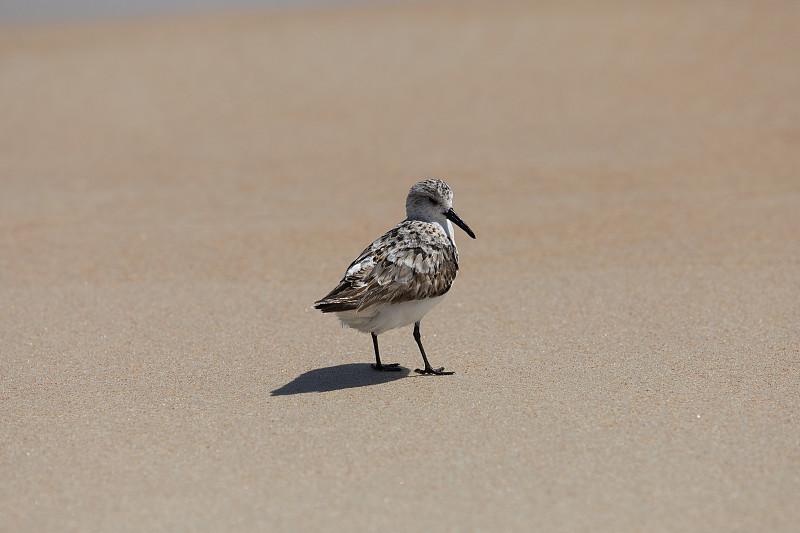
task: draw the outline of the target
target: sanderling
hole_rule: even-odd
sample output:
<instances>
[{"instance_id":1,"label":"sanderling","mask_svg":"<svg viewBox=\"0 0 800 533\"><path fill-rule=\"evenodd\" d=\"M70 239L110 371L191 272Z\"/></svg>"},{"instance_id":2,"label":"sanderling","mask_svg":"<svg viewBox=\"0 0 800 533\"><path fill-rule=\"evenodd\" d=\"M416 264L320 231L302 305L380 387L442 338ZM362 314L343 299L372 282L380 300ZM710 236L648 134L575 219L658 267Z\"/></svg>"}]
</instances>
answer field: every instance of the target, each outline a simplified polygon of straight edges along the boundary
<instances>
[{"instance_id":1,"label":"sanderling","mask_svg":"<svg viewBox=\"0 0 800 533\"><path fill-rule=\"evenodd\" d=\"M415 184L410 190L406 200L407 218L375 241L352 262L339 284L326 296L314 304L324 313L335 312L343 325L372 334L376 362L373 366L376 370L399 371L398 363L381 364L377 336L392 329L414 324L413 335L421 353L426 368L414 370L422 374L453 374L441 368L433 369L429 363L422 345L419 328L422 317L441 301L452 285L458 271L458 254L454 239L452 221L474 239L476 235L452 208L452 191L446 183L438 179L427 179Z\"/></svg>"}]
</instances>

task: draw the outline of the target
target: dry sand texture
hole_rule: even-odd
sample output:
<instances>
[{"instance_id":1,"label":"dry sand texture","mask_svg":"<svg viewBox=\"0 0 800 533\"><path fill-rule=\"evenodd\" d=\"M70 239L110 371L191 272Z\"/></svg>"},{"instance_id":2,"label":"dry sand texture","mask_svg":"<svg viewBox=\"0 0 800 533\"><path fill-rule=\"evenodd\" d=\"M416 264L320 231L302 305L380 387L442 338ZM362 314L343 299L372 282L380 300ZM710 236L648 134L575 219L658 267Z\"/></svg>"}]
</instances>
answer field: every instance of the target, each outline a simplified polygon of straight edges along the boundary
<instances>
[{"instance_id":1,"label":"dry sand texture","mask_svg":"<svg viewBox=\"0 0 800 533\"><path fill-rule=\"evenodd\" d=\"M0 34L0 531L706 531L796 531L800 522L800 244L800 2L668 1L413 4L4 28ZM462 270L451 294L421 324L431 362L458 372L448 377L373 374L370 339L309 308L334 285L360 249L402 218L405 192L418 178L442 176L454 188L456 209L478 234L476 242L459 235ZM384 358L412 369L421 363L409 328L381 336Z\"/></svg>"}]
</instances>

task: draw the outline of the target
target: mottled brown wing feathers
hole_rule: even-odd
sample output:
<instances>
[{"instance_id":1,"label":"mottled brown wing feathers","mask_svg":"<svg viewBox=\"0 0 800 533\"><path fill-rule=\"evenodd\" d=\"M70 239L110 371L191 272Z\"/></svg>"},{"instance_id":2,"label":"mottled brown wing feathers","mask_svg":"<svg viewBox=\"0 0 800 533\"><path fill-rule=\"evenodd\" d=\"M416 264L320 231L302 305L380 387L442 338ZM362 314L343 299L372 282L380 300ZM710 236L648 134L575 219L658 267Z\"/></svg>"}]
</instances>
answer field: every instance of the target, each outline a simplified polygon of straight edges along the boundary
<instances>
[{"instance_id":1,"label":"mottled brown wing feathers","mask_svg":"<svg viewBox=\"0 0 800 533\"><path fill-rule=\"evenodd\" d=\"M360 311L381 302L397 303L440 296L447 292L456 276L458 268L456 249L438 225L417 221L405 221L377 240L353 261L340 283L324 298L315 303L315 307L325 312L356 310Z\"/></svg>"}]
</instances>

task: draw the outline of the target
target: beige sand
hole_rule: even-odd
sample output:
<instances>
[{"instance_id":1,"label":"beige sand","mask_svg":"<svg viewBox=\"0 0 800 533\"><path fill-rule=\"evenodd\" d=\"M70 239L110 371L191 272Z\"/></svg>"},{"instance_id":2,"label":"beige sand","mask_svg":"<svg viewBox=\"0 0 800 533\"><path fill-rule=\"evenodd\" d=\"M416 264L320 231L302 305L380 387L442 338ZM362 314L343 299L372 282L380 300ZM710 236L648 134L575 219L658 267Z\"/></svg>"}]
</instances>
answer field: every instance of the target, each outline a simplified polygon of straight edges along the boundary
<instances>
[{"instance_id":1,"label":"beige sand","mask_svg":"<svg viewBox=\"0 0 800 533\"><path fill-rule=\"evenodd\" d=\"M796 531L800 520L800 76L800 2L711 2L460 4L350 8L1 29L0 43L0 531L781 531ZM403 217L404 196L413 181L439 175L454 187L456 208L479 236L475 242L459 234L462 270L451 294L421 324L431 362L457 372L447 378L409 373L421 363L409 328L381 336L384 358L407 368L401 375L373 374L371 340L310 309L335 283L360 249Z\"/></svg>"}]
</instances>

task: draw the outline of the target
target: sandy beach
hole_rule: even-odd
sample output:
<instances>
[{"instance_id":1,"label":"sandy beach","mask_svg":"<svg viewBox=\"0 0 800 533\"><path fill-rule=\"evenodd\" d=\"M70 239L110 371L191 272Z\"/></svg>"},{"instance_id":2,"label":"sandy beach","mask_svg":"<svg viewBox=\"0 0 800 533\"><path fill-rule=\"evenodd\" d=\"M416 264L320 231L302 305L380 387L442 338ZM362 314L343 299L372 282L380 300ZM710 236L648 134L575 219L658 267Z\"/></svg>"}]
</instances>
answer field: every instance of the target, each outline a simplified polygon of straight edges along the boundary
<instances>
[{"instance_id":1,"label":"sandy beach","mask_svg":"<svg viewBox=\"0 0 800 533\"><path fill-rule=\"evenodd\" d=\"M385 4L3 26L0 38L0 531L593 531L796 531L800 520L800 220L800 2L787 1L614 2L477 2ZM453 376L418 376L421 361L410 327L381 335L382 357L405 368L400 373L374 373L371 340L310 307L337 283L350 261L371 241L403 219L407 189L423 177L441 177L454 189L456 210L478 235L474 241L457 232L461 269L450 294L421 324L430 362L456 372Z\"/></svg>"}]
</instances>

